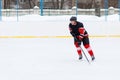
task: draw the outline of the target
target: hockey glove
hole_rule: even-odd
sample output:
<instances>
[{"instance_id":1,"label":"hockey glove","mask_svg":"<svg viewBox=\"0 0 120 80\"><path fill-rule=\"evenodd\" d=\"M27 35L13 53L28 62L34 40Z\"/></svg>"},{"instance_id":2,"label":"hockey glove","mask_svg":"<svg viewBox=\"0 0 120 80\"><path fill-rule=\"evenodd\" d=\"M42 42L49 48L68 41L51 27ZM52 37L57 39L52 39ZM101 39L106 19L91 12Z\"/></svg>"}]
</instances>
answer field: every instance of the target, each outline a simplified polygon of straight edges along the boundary
<instances>
[{"instance_id":1,"label":"hockey glove","mask_svg":"<svg viewBox=\"0 0 120 80\"><path fill-rule=\"evenodd\" d=\"M81 35L80 35L76 37L78 38L76 39L82 40L84 37Z\"/></svg>"}]
</instances>

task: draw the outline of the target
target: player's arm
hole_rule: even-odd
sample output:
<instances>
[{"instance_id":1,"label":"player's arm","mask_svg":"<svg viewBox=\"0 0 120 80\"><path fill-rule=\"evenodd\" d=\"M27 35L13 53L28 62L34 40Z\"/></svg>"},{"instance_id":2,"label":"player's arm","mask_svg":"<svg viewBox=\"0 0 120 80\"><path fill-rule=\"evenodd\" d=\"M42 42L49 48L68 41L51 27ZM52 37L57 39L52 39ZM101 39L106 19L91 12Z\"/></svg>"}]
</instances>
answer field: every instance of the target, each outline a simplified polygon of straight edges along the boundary
<instances>
[{"instance_id":1,"label":"player's arm","mask_svg":"<svg viewBox=\"0 0 120 80\"><path fill-rule=\"evenodd\" d=\"M84 35L85 31L84 25L81 23L79 29L78 30L81 36Z\"/></svg>"},{"instance_id":2,"label":"player's arm","mask_svg":"<svg viewBox=\"0 0 120 80\"><path fill-rule=\"evenodd\" d=\"M74 38L75 36L75 34L73 32L71 26L70 28L70 23L69 25L69 29L70 33Z\"/></svg>"},{"instance_id":3,"label":"player's arm","mask_svg":"<svg viewBox=\"0 0 120 80\"><path fill-rule=\"evenodd\" d=\"M79 30L78 30L81 36L86 37L89 35L84 33L86 32L86 31L83 24L81 23Z\"/></svg>"},{"instance_id":4,"label":"player's arm","mask_svg":"<svg viewBox=\"0 0 120 80\"><path fill-rule=\"evenodd\" d=\"M83 38L88 36L88 34L85 34L85 29L83 24L81 22L80 27L78 30L80 34L78 37L81 41Z\"/></svg>"},{"instance_id":5,"label":"player's arm","mask_svg":"<svg viewBox=\"0 0 120 80\"><path fill-rule=\"evenodd\" d=\"M69 27L70 34L74 37L75 37L75 34L73 33L71 28Z\"/></svg>"}]
</instances>

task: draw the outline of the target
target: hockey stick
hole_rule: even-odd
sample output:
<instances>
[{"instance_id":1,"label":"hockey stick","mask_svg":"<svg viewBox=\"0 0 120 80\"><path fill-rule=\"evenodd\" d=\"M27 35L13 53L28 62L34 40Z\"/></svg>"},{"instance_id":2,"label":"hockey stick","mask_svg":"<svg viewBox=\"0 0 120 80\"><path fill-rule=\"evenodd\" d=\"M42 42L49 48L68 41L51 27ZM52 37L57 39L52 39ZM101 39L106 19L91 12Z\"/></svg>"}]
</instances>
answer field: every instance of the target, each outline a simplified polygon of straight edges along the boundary
<instances>
[{"instance_id":1,"label":"hockey stick","mask_svg":"<svg viewBox=\"0 0 120 80\"><path fill-rule=\"evenodd\" d=\"M87 56L84 51L81 47L80 45L80 47L85 57L88 62L89 63L90 63L89 58L88 60Z\"/></svg>"},{"instance_id":2,"label":"hockey stick","mask_svg":"<svg viewBox=\"0 0 120 80\"><path fill-rule=\"evenodd\" d=\"M79 44L79 46L81 49L88 63L90 63L89 58L88 60L87 56L81 46ZM81 41L77 39L76 36L74 38L79 42Z\"/></svg>"}]
</instances>

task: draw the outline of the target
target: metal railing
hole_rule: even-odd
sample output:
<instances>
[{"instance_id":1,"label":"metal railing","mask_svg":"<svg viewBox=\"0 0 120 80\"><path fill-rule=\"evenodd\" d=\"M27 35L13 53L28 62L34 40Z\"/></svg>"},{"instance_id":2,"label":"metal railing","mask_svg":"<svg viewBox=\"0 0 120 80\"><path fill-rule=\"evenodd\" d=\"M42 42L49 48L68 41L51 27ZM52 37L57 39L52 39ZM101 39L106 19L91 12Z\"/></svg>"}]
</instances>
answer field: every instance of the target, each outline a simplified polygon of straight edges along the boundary
<instances>
[{"instance_id":1,"label":"metal railing","mask_svg":"<svg viewBox=\"0 0 120 80\"><path fill-rule=\"evenodd\" d=\"M37 15L41 14L41 13L39 9L20 9L16 11L15 9L2 9L1 12L2 14L0 15L8 17L13 16L20 16L24 15L37 14ZM44 9L43 11L43 15L46 16L50 16L54 15L58 16L63 15L76 15L76 11L71 9L65 10L50 9ZM95 9L78 9L77 12L78 15L95 15ZM110 9L112 8L107 9L108 12L107 13L109 15L115 14L119 14L119 9L115 8ZM106 15L106 14L106 9L101 9L100 12L101 16Z\"/></svg>"}]
</instances>

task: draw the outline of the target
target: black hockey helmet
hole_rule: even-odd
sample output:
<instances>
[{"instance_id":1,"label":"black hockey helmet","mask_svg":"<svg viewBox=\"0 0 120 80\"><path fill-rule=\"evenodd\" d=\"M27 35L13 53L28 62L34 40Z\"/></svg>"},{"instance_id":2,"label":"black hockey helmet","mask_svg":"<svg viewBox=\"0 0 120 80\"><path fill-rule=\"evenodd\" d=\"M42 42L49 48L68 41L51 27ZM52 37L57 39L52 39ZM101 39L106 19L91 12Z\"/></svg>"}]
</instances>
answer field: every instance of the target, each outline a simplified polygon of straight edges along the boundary
<instances>
[{"instance_id":1,"label":"black hockey helmet","mask_svg":"<svg viewBox=\"0 0 120 80\"><path fill-rule=\"evenodd\" d=\"M70 21L77 21L77 17L73 16L70 18Z\"/></svg>"}]
</instances>

